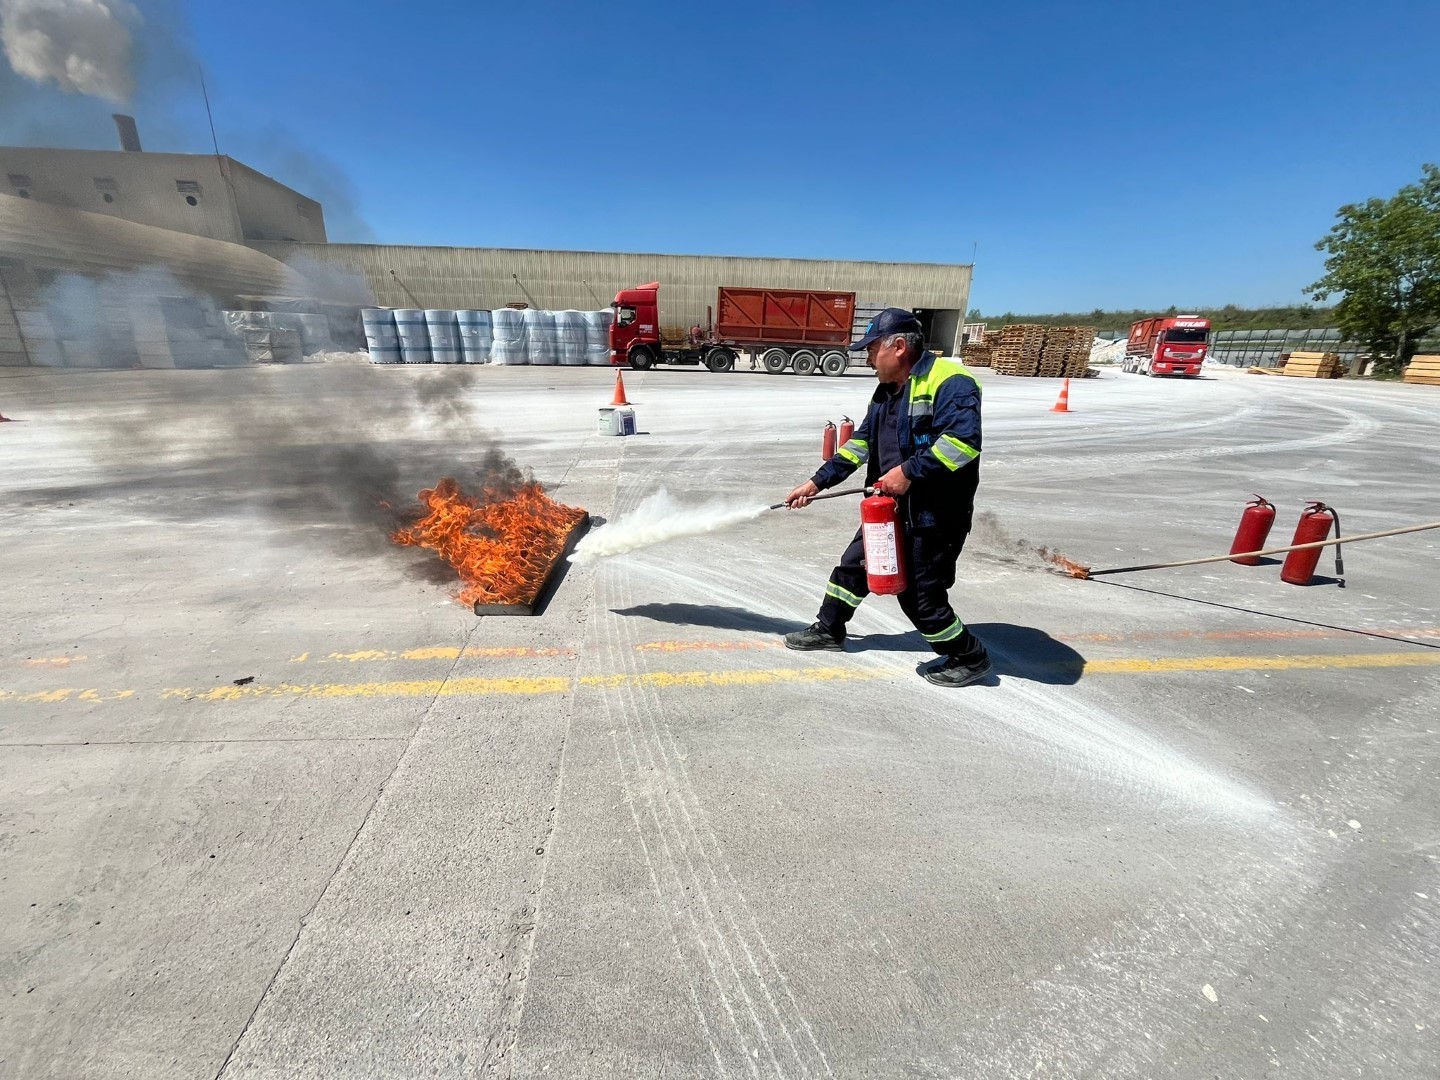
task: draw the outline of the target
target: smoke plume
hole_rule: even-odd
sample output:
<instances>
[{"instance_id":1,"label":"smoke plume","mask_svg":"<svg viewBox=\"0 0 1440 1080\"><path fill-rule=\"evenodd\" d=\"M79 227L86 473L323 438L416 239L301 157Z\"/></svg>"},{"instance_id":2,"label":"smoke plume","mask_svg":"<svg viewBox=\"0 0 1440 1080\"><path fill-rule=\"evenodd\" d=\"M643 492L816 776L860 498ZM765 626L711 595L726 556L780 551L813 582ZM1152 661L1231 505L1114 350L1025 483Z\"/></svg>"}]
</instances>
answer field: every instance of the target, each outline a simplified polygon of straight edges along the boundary
<instances>
[{"instance_id":1,"label":"smoke plume","mask_svg":"<svg viewBox=\"0 0 1440 1080\"><path fill-rule=\"evenodd\" d=\"M768 509L766 505L716 501L695 505L682 505L662 489L643 501L629 514L589 533L577 545L569 560L581 564L682 538L711 533L757 518Z\"/></svg>"},{"instance_id":2,"label":"smoke plume","mask_svg":"<svg viewBox=\"0 0 1440 1080\"><path fill-rule=\"evenodd\" d=\"M119 104L128 101L134 92L131 27L141 23L139 11L126 0L0 0L0 36L8 62L16 73L38 83L51 83L67 92L99 97Z\"/></svg>"},{"instance_id":3,"label":"smoke plume","mask_svg":"<svg viewBox=\"0 0 1440 1080\"><path fill-rule=\"evenodd\" d=\"M201 154L211 149L199 83L200 61L188 44L181 0L0 0L0 38L7 63L0 65L0 143L71 148L114 148L116 144L111 114L114 103L131 103L146 149ZM244 101L219 94L215 99L215 119L223 150L323 203L331 239L367 242L375 236L358 209L356 191L342 168L275 123L273 117L246 117Z\"/></svg>"},{"instance_id":4,"label":"smoke plume","mask_svg":"<svg viewBox=\"0 0 1440 1080\"><path fill-rule=\"evenodd\" d=\"M285 367L172 372L163 381L149 380L131 405L116 406L99 399L73 404L67 436L93 467L79 472L84 481L11 492L12 505L35 508L71 504L109 515L119 508L181 523L226 522L254 530L256 545L301 543L347 558L393 558L413 577L452 583L455 571L432 557L391 543L390 533L416 519L418 491L453 475L467 491L491 490L507 498L533 478L484 433L470 404L473 372L461 367L438 366L400 372L375 367L358 358L353 364L342 361Z\"/></svg>"}]
</instances>

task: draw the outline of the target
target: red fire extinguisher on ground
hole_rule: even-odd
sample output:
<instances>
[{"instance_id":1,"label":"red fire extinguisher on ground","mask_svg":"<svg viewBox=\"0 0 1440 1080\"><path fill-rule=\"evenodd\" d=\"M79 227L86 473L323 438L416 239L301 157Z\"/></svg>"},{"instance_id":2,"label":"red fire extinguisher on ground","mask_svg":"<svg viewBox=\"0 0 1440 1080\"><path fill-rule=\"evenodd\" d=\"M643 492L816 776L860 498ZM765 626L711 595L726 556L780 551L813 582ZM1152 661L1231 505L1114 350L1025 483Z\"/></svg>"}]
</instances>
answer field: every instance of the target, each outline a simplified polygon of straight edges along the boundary
<instances>
[{"instance_id":1,"label":"red fire extinguisher on ground","mask_svg":"<svg viewBox=\"0 0 1440 1080\"><path fill-rule=\"evenodd\" d=\"M837 444L837 432L834 423L827 420L823 429L822 446L822 461L827 461L836 454Z\"/></svg>"},{"instance_id":2,"label":"red fire extinguisher on ground","mask_svg":"<svg viewBox=\"0 0 1440 1080\"><path fill-rule=\"evenodd\" d=\"M1340 536L1339 513L1320 501L1312 501L1303 510L1291 544L1303 544L1316 543L1327 539L1333 525L1337 541ZM1281 578L1284 582L1297 585L1308 585L1313 577L1321 556L1321 547L1289 552L1282 568ZM1338 543L1336 549L1336 575L1339 586L1344 587L1343 559Z\"/></svg>"},{"instance_id":3,"label":"red fire extinguisher on ground","mask_svg":"<svg viewBox=\"0 0 1440 1080\"><path fill-rule=\"evenodd\" d=\"M881 494L872 494L861 502L861 528L868 587L871 593L883 595L895 595L904 591L908 584L904 555L904 537L898 517L898 505L895 499Z\"/></svg>"},{"instance_id":4,"label":"red fire extinguisher on ground","mask_svg":"<svg viewBox=\"0 0 1440 1080\"><path fill-rule=\"evenodd\" d=\"M853 437L854 427L853 421L848 416L844 416L839 427L837 439L837 447L842 447Z\"/></svg>"},{"instance_id":5,"label":"red fire extinguisher on ground","mask_svg":"<svg viewBox=\"0 0 1440 1080\"><path fill-rule=\"evenodd\" d=\"M1257 494L1244 510L1230 551L1232 555L1258 551L1263 549L1276 515L1276 507ZM1248 557L1232 558L1232 562L1243 565L1259 565L1259 558L1252 555Z\"/></svg>"}]
</instances>

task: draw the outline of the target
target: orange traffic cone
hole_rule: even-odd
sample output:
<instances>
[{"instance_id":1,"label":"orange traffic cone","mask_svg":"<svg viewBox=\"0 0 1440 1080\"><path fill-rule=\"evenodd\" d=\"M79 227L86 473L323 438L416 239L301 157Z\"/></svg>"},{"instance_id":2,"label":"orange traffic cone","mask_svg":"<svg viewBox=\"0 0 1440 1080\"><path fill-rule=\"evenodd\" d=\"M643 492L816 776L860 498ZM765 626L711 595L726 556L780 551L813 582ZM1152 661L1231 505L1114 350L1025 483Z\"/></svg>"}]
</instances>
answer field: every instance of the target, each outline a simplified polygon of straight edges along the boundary
<instances>
[{"instance_id":1,"label":"orange traffic cone","mask_svg":"<svg viewBox=\"0 0 1440 1080\"><path fill-rule=\"evenodd\" d=\"M1068 401L1069 399L1069 385L1071 380L1067 377L1064 382L1057 402L1050 411L1060 413L1065 413L1069 411Z\"/></svg>"},{"instance_id":2,"label":"orange traffic cone","mask_svg":"<svg viewBox=\"0 0 1440 1080\"><path fill-rule=\"evenodd\" d=\"M618 406L629 405L625 391L622 372L617 370L614 395L611 404Z\"/></svg>"}]
</instances>

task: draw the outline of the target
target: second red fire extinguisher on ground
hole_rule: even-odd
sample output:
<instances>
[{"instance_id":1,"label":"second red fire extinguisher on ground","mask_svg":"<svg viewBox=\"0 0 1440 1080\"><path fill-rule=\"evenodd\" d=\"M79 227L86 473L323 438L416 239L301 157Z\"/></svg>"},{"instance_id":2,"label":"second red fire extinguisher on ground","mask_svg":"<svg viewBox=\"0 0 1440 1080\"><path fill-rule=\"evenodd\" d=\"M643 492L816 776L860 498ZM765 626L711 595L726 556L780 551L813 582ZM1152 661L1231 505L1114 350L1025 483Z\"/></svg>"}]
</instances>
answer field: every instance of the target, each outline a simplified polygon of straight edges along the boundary
<instances>
[{"instance_id":1,"label":"second red fire extinguisher on ground","mask_svg":"<svg viewBox=\"0 0 1440 1080\"><path fill-rule=\"evenodd\" d=\"M904 591L908 583L904 554L904 536L898 516L898 505L895 499L885 495L874 494L861 501L861 528L868 587L871 593L883 595L895 595Z\"/></svg>"},{"instance_id":2,"label":"second red fire extinguisher on ground","mask_svg":"<svg viewBox=\"0 0 1440 1080\"><path fill-rule=\"evenodd\" d=\"M1334 525L1338 541L1339 536L1338 513L1321 501L1313 501L1303 510L1292 541L1294 545L1316 543L1327 539ZM1289 552L1283 565L1281 575L1282 581L1297 585L1310 584L1321 557L1321 547ZM1343 566L1337 544L1337 578L1343 587Z\"/></svg>"},{"instance_id":3,"label":"second red fire extinguisher on ground","mask_svg":"<svg viewBox=\"0 0 1440 1080\"><path fill-rule=\"evenodd\" d=\"M837 447L836 428L833 422L827 420L823 429L822 446L822 461L829 461L835 454Z\"/></svg>"},{"instance_id":4,"label":"second red fire extinguisher on ground","mask_svg":"<svg viewBox=\"0 0 1440 1080\"><path fill-rule=\"evenodd\" d=\"M1262 550L1277 514L1274 505L1257 494L1244 510L1230 551L1231 556ZM1247 557L1234 558L1230 561L1244 565L1259 565L1258 556L1251 555Z\"/></svg>"}]
</instances>

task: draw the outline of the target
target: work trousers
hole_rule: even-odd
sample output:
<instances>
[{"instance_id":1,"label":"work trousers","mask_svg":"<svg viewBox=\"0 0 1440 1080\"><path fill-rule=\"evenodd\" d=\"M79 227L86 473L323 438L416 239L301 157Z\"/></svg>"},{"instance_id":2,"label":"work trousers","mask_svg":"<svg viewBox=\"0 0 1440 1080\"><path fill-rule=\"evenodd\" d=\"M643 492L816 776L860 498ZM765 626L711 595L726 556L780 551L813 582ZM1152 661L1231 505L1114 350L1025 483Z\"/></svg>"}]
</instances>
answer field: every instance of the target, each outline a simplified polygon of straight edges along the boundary
<instances>
[{"instance_id":1,"label":"work trousers","mask_svg":"<svg viewBox=\"0 0 1440 1080\"><path fill-rule=\"evenodd\" d=\"M984 656L985 649L979 640L963 623L949 603L948 590L954 583L957 562L966 538L966 533L952 533L934 529L907 530L906 545L908 588L897 596L901 609L938 654L966 658ZM862 534L859 530L830 576L818 617L819 623L838 640L845 639L846 625L868 593Z\"/></svg>"}]
</instances>

